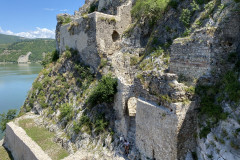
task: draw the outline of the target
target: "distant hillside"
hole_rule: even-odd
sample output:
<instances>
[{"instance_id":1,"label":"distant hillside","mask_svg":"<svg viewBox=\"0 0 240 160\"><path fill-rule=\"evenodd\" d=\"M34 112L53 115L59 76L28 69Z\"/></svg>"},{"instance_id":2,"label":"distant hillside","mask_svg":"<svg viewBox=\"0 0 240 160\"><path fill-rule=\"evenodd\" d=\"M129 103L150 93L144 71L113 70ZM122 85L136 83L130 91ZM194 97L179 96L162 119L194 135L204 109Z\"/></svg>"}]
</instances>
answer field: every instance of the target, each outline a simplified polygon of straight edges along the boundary
<instances>
[{"instance_id":1,"label":"distant hillside","mask_svg":"<svg viewBox=\"0 0 240 160\"><path fill-rule=\"evenodd\" d=\"M9 35L1 34L0 35L0 44L11 44L15 42L19 42L20 41L25 40L27 39L22 37Z\"/></svg>"},{"instance_id":2,"label":"distant hillside","mask_svg":"<svg viewBox=\"0 0 240 160\"><path fill-rule=\"evenodd\" d=\"M45 52L45 53L49 52L53 52L51 51L55 50L55 40L51 39L34 39L32 40L29 39L13 43L9 45L6 45L5 48L0 48L0 62L17 62L19 56L24 55L25 55L29 52L33 52L32 53L30 57L30 61L33 62L41 61L43 57L42 53Z\"/></svg>"}]
</instances>

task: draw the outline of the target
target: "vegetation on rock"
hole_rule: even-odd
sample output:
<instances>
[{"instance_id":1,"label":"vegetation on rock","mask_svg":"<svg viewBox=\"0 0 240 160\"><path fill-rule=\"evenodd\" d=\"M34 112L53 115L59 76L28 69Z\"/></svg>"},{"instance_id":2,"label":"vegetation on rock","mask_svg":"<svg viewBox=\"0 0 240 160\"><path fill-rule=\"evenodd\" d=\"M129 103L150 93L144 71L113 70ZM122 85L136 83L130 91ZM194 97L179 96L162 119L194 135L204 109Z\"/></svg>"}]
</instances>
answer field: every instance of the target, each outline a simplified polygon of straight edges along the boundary
<instances>
[{"instance_id":1,"label":"vegetation on rock","mask_svg":"<svg viewBox=\"0 0 240 160\"><path fill-rule=\"evenodd\" d=\"M93 90L90 95L88 99L88 104L89 102L90 106L94 106L94 105L103 103L104 102L108 103L112 103L114 99L114 96L117 91L117 80L116 78L112 78L111 75L105 75L107 76L103 76L101 80L100 80L98 84Z\"/></svg>"},{"instance_id":2,"label":"vegetation on rock","mask_svg":"<svg viewBox=\"0 0 240 160\"><path fill-rule=\"evenodd\" d=\"M6 127L6 125L9 121L13 120L16 116L17 110L15 109L11 109L6 113L1 113L0 116L0 127L1 131L5 131Z\"/></svg>"}]
</instances>

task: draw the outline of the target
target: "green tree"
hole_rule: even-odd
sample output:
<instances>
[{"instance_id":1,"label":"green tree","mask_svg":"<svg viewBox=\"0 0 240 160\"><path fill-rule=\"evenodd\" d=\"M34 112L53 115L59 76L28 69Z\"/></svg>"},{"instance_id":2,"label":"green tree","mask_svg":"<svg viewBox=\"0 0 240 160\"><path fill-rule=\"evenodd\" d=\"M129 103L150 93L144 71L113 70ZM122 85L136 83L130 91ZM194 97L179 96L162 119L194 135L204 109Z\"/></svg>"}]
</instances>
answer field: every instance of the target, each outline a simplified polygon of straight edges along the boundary
<instances>
[{"instance_id":1,"label":"green tree","mask_svg":"<svg viewBox=\"0 0 240 160\"><path fill-rule=\"evenodd\" d=\"M90 104L90 106L94 106L94 105L103 103L104 102L109 103L113 102L115 93L117 92L117 80L116 78L112 78L111 75L106 75L105 77L104 75L89 97L88 101Z\"/></svg>"},{"instance_id":2,"label":"green tree","mask_svg":"<svg viewBox=\"0 0 240 160\"><path fill-rule=\"evenodd\" d=\"M6 127L6 125L9 121L13 120L16 116L17 110L15 109L10 109L9 111L8 109L7 115L5 112L1 114L0 115L0 129L3 131L5 131Z\"/></svg>"}]
</instances>

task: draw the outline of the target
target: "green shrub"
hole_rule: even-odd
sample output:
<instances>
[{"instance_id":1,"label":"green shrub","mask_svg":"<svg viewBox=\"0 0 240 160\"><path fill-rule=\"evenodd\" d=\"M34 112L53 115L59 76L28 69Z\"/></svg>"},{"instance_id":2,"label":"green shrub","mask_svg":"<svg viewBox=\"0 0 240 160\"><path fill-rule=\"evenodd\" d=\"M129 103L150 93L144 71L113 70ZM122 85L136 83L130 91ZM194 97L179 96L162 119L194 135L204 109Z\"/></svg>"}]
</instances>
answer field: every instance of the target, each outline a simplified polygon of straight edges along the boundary
<instances>
[{"instance_id":1,"label":"green shrub","mask_svg":"<svg viewBox=\"0 0 240 160\"><path fill-rule=\"evenodd\" d=\"M234 0L237 4L238 2L239 4L240 0Z\"/></svg>"},{"instance_id":2,"label":"green shrub","mask_svg":"<svg viewBox=\"0 0 240 160\"><path fill-rule=\"evenodd\" d=\"M195 87L193 86L191 86L187 88L186 87L185 91L188 92L193 95L195 92Z\"/></svg>"},{"instance_id":3,"label":"green shrub","mask_svg":"<svg viewBox=\"0 0 240 160\"><path fill-rule=\"evenodd\" d=\"M197 20L195 23L196 25L201 26L202 25L202 21L201 20Z\"/></svg>"},{"instance_id":4,"label":"green shrub","mask_svg":"<svg viewBox=\"0 0 240 160\"><path fill-rule=\"evenodd\" d=\"M107 76L103 76L101 80L100 80L98 84L93 90L90 95L88 99L88 104L89 102L90 106L95 106L93 105L99 104L104 102L108 103L112 103L114 99L114 96L117 91L117 80L116 78L112 78L111 75L105 75Z\"/></svg>"},{"instance_id":5,"label":"green shrub","mask_svg":"<svg viewBox=\"0 0 240 160\"><path fill-rule=\"evenodd\" d=\"M200 134L200 138L206 138L209 133L211 132L211 128L208 126L204 127L202 130L201 128Z\"/></svg>"},{"instance_id":6,"label":"green shrub","mask_svg":"<svg viewBox=\"0 0 240 160\"><path fill-rule=\"evenodd\" d=\"M67 122L68 121L72 119L73 115L73 110L72 106L66 103L64 104L62 104L60 108L60 113L61 111L59 118L61 120L66 117Z\"/></svg>"},{"instance_id":7,"label":"green shrub","mask_svg":"<svg viewBox=\"0 0 240 160\"><path fill-rule=\"evenodd\" d=\"M183 23L185 27L189 27L190 26L191 12L189 9L183 9L180 17L180 21Z\"/></svg>"},{"instance_id":8,"label":"green shrub","mask_svg":"<svg viewBox=\"0 0 240 160\"><path fill-rule=\"evenodd\" d=\"M204 0L196 0L197 3L201 5L204 4Z\"/></svg>"},{"instance_id":9,"label":"green shrub","mask_svg":"<svg viewBox=\"0 0 240 160\"><path fill-rule=\"evenodd\" d=\"M67 17L63 16L59 16L58 19L60 24L61 23L63 25L70 23L72 21L70 17L69 16Z\"/></svg>"},{"instance_id":10,"label":"green shrub","mask_svg":"<svg viewBox=\"0 0 240 160\"><path fill-rule=\"evenodd\" d=\"M228 62L234 63L235 61L236 63L237 57L237 53L235 52L231 52L228 56Z\"/></svg>"},{"instance_id":11,"label":"green shrub","mask_svg":"<svg viewBox=\"0 0 240 160\"><path fill-rule=\"evenodd\" d=\"M8 109L7 115L5 112L1 114L0 115L0 127L1 131L5 131L6 127L6 125L9 121L13 120L16 116L17 110L15 109L10 109L9 111Z\"/></svg>"},{"instance_id":12,"label":"green shrub","mask_svg":"<svg viewBox=\"0 0 240 160\"><path fill-rule=\"evenodd\" d=\"M64 54L64 57L69 58L70 58L77 55L78 53L78 51L72 48L70 48L67 46L66 45L66 50Z\"/></svg>"},{"instance_id":13,"label":"green shrub","mask_svg":"<svg viewBox=\"0 0 240 160\"><path fill-rule=\"evenodd\" d=\"M163 101L168 103L172 103L172 99L167 95L160 95L160 99Z\"/></svg>"},{"instance_id":14,"label":"green shrub","mask_svg":"<svg viewBox=\"0 0 240 160\"><path fill-rule=\"evenodd\" d=\"M43 87L41 82L37 81L36 80L33 84L33 89L37 89L41 90Z\"/></svg>"},{"instance_id":15,"label":"green shrub","mask_svg":"<svg viewBox=\"0 0 240 160\"><path fill-rule=\"evenodd\" d=\"M83 127L85 127L85 131L89 134L90 134L92 127L92 122L91 122L89 117L85 115L82 115L79 121L80 122L74 122L73 125L73 129L75 133L79 133Z\"/></svg>"},{"instance_id":16,"label":"green shrub","mask_svg":"<svg viewBox=\"0 0 240 160\"><path fill-rule=\"evenodd\" d=\"M221 144L225 144L225 143L224 139L220 138L219 137L219 141Z\"/></svg>"},{"instance_id":17,"label":"green shrub","mask_svg":"<svg viewBox=\"0 0 240 160\"><path fill-rule=\"evenodd\" d=\"M59 57L59 52L58 54L57 50L54 51L50 53L47 53L41 63L42 66L46 67L46 65L50 63L55 62L57 61Z\"/></svg>"},{"instance_id":18,"label":"green shrub","mask_svg":"<svg viewBox=\"0 0 240 160\"><path fill-rule=\"evenodd\" d=\"M198 85L196 88L196 94L199 95L200 99L200 115L205 115L204 119L209 120L207 126L202 129L201 130L200 137L206 137L209 132L214 125L215 124L219 122L219 120L223 120L227 119L228 115L228 113L224 112L221 106L217 103L216 98L219 92L221 91L220 84L215 84L217 85L206 85L208 86Z\"/></svg>"},{"instance_id":19,"label":"green shrub","mask_svg":"<svg viewBox=\"0 0 240 160\"><path fill-rule=\"evenodd\" d=\"M212 0L196 0L196 2L200 5L201 5L205 3L205 4L209 2L210 1Z\"/></svg>"},{"instance_id":20,"label":"green shrub","mask_svg":"<svg viewBox=\"0 0 240 160\"><path fill-rule=\"evenodd\" d=\"M97 134L101 133L105 131L108 125L108 123L105 119L104 117L99 117L101 118L98 118L94 124L95 132Z\"/></svg>"},{"instance_id":21,"label":"green shrub","mask_svg":"<svg viewBox=\"0 0 240 160\"><path fill-rule=\"evenodd\" d=\"M183 83L189 81L189 80L185 75L181 74L179 74L178 77L178 82Z\"/></svg>"},{"instance_id":22,"label":"green shrub","mask_svg":"<svg viewBox=\"0 0 240 160\"><path fill-rule=\"evenodd\" d=\"M165 10L167 7L170 0L137 0L135 5L133 7L131 12L133 17L136 17L134 18L138 19L142 17L146 17L153 21L160 18L165 11Z\"/></svg>"},{"instance_id":23,"label":"green shrub","mask_svg":"<svg viewBox=\"0 0 240 160\"><path fill-rule=\"evenodd\" d=\"M66 50L64 54L64 55L66 58L70 58L72 56L70 51L68 50Z\"/></svg>"},{"instance_id":24,"label":"green shrub","mask_svg":"<svg viewBox=\"0 0 240 160\"><path fill-rule=\"evenodd\" d=\"M106 65L107 67L107 62L109 62L105 59L101 58L100 67L99 65L100 69L105 67Z\"/></svg>"},{"instance_id":25,"label":"green shrub","mask_svg":"<svg viewBox=\"0 0 240 160\"><path fill-rule=\"evenodd\" d=\"M133 66L137 64L139 60L140 59L136 56L132 56L131 58L130 56L130 65Z\"/></svg>"},{"instance_id":26,"label":"green shrub","mask_svg":"<svg viewBox=\"0 0 240 160\"><path fill-rule=\"evenodd\" d=\"M230 142L231 147L237 150L240 149L240 146L233 141Z\"/></svg>"},{"instance_id":27,"label":"green shrub","mask_svg":"<svg viewBox=\"0 0 240 160\"><path fill-rule=\"evenodd\" d=\"M98 7L98 4L94 2L94 3L91 4L89 9L88 13L91 13L97 11Z\"/></svg>"},{"instance_id":28,"label":"green shrub","mask_svg":"<svg viewBox=\"0 0 240 160\"><path fill-rule=\"evenodd\" d=\"M223 79L223 82L225 86L225 89L224 89L228 95L229 100L236 102L239 102L240 92L240 84L238 80L238 74L233 72L234 71L231 71L227 73L226 74Z\"/></svg>"},{"instance_id":29,"label":"green shrub","mask_svg":"<svg viewBox=\"0 0 240 160\"><path fill-rule=\"evenodd\" d=\"M199 5L197 4L195 0L193 0L192 4L191 2L192 11L199 11L200 9Z\"/></svg>"},{"instance_id":30,"label":"green shrub","mask_svg":"<svg viewBox=\"0 0 240 160\"><path fill-rule=\"evenodd\" d=\"M186 37L190 35L191 31L191 29L187 28L186 29L182 35L184 37Z\"/></svg>"},{"instance_id":31,"label":"green shrub","mask_svg":"<svg viewBox=\"0 0 240 160\"><path fill-rule=\"evenodd\" d=\"M201 17L202 21L203 20L207 18L209 18L209 16L213 13L216 2L217 1L211 1L204 6L205 11L203 15Z\"/></svg>"},{"instance_id":32,"label":"green shrub","mask_svg":"<svg viewBox=\"0 0 240 160\"><path fill-rule=\"evenodd\" d=\"M197 153L196 152L192 152L192 154L193 160L198 160Z\"/></svg>"},{"instance_id":33,"label":"green shrub","mask_svg":"<svg viewBox=\"0 0 240 160\"><path fill-rule=\"evenodd\" d=\"M172 0L169 2L169 6L170 6L175 9L177 9L178 5L178 1L176 0Z\"/></svg>"}]
</instances>

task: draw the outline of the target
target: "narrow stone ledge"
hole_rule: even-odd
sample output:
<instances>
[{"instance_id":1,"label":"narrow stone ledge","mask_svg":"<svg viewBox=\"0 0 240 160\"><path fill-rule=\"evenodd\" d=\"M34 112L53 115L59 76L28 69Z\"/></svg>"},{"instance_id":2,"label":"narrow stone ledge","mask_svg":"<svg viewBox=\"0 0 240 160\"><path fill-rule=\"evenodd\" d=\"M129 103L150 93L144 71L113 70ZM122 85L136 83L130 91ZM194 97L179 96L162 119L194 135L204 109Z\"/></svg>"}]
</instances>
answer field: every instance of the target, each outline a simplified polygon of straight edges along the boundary
<instances>
[{"instance_id":1,"label":"narrow stone ledge","mask_svg":"<svg viewBox=\"0 0 240 160\"><path fill-rule=\"evenodd\" d=\"M6 135L4 141L4 145L12 154L15 160L21 159L34 160L51 160L51 159L41 148L41 147L32 140L21 127L19 127L12 122L9 122L6 126Z\"/></svg>"}]
</instances>

